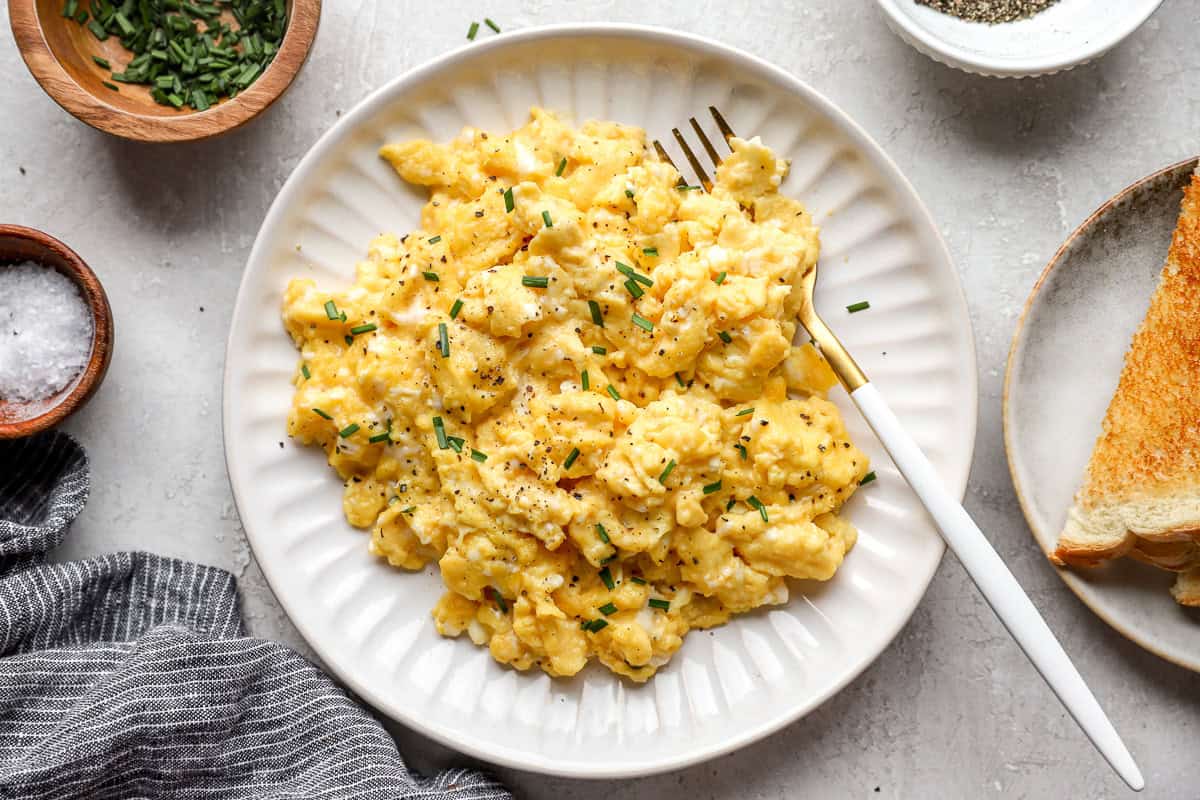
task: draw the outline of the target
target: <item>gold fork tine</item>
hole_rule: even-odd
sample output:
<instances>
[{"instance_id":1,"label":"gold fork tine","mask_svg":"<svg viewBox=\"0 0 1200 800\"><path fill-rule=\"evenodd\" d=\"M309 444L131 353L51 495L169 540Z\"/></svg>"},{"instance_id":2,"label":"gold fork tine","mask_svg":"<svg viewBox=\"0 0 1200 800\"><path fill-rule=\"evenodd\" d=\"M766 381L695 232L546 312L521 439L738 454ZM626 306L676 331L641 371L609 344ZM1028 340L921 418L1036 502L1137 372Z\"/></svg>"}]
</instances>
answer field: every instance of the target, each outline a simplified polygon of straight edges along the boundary
<instances>
[{"instance_id":1,"label":"gold fork tine","mask_svg":"<svg viewBox=\"0 0 1200 800\"><path fill-rule=\"evenodd\" d=\"M672 132L675 138L685 155L690 165L696 174L701 184L706 192L711 192L712 188L712 183L707 173L678 128L673 128Z\"/></svg>"},{"instance_id":2,"label":"gold fork tine","mask_svg":"<svg viewBox=\"0 0 1200 800\"><path fill-rule=\"evenodd\" d=\"M653 140L653 145L660 159L675 168L678 173L679 170L659 140Z\"/></svg>"},{"instance_id":3,"label":"gold fork tine","mask_svg":"<svg viewBox=\"0 0 1200 800\"><path fill-rule=\"evenodd\" d=\"M735 134L727 122L715 106L709 106L709 110L719 129L727 142L735 136Z\"/></svg>"},{"instance_id":4,"label":"gold fork tine","mask_svg":"<svg viewBox=\"0 0 1200 800\"><path fill-rule=\"evenodd\" d=\"M695 118L693 116L689 121L692 128L702 144L711 161L715 167L719 167L722 159L715 149L712 143Z\"/></svg>"}]
</instances>

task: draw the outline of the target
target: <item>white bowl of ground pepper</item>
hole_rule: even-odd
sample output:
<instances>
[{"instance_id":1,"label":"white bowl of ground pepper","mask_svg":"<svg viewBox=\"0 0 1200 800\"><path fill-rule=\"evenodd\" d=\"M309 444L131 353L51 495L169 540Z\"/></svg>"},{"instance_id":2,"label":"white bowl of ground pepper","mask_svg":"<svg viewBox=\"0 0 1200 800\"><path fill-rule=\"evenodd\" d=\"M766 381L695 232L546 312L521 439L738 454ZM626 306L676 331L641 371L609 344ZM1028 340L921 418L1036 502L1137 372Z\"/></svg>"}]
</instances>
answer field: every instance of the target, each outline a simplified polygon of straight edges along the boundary
<instances>
[{"instance_id":1,"label":"white bowl of ground pepper","mask_svg":"<svg viewBox=\"0 0 1200 800\"><path fill-rule=\"evenodd\" d=\"M972 73L1001 77L1026 77L1053 73L1085 63L1105 53L1139 27L1159 6L1163 0L877 0L893 30L914 48L937 61Z\"/></svg>"}]
</instances>

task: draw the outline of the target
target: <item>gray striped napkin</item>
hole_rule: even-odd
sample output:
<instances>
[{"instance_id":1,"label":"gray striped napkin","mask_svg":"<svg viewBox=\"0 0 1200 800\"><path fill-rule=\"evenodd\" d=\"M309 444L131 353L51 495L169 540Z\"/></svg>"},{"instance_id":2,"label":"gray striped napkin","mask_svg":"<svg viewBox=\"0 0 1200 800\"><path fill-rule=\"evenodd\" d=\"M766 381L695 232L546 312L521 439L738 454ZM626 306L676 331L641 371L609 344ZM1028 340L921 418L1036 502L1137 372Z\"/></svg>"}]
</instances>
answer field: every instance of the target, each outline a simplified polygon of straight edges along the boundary
<instances>
[{"instance_id":1,"label":"gray striped napkin","mask_svg":"<svg viewBox=\"0 0 1200 800\"><path fill-rule=\"evenodd\" d=\"M120 553L73 563L47 564L46 553L59 544L88 497L88 458L67 434L51 433L26 440L0 443L0 797L11 798L421 798L453 800L497 800L511 795L491 778L469 770L451 770L426 780L409 772L386 731L308 661L281 644L245 637L234 578L222 570L142 553Z\"/></svg>"}]
</instances>

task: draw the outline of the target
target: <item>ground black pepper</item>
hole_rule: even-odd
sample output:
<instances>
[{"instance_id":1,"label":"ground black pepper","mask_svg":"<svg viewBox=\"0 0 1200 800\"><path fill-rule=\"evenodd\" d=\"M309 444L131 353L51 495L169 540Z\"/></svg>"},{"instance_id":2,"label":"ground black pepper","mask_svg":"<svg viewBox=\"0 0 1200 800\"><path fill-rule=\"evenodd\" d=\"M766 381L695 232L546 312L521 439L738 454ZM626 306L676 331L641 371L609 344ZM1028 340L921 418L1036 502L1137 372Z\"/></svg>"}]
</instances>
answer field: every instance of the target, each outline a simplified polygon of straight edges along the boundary
<instances>
[{"instance_id":1,"label":"ground black pepper","mask_svg":"<svg viewBox=\"0 0 1200 800\"><path fill-rule=\"evenodd\" d=\"M916 0L917 3L970 21L993 24L1010 22L1032 16L1055 4L1059 0Z\"/></svg>"}]
</instances>

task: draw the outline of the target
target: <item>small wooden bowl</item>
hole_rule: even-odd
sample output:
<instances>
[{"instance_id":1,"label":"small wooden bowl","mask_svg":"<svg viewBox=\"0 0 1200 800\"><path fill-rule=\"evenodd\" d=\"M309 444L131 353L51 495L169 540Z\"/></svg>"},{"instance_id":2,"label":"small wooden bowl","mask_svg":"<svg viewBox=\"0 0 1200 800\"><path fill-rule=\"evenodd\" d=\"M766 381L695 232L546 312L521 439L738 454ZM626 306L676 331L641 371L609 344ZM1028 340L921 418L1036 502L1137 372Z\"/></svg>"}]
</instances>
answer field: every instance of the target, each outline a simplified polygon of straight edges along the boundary
<instances>
[{"instance_id":1,"label":"small wooden bowl","mask_svg":"<svg viewBox=\"0 0 1200 800\"><path fill-rule=\"evenodd\" d=\"M121 83L117 92L103 86L110 73L93 62L93 55L108 59L119 72L132 56L114 36L100 42L83 26L62 16L63 0L7 0L11 24L19 50L32 74L52 99L77 118L98 129L127 139L158 142L187 141L211 137L240 127L273 103L291 84L307 56L317 32L322 0L287 0L289 20L280 49L264 73L236 98L223 100L203 112L160 105L151 98L148 87Z\"/></svg>"},{"instance_id":2,"label":"small wooden bowl","mask_svg":"<svg viewBox=\"0 0 1200 800\"><path fill-rule=\"evenodd\" d=\"M38 230L12 225L0 225L0 270L7 264L32 261L63 273L74 281L92 312L93 332L91 355L82 372L57 394L47 399L29 402L9 402L0 397L0 439L10 439L28 436L55 426L85 404L102 382L111 360L114 341L113 318L105 291L94 273L76 253L59 240Z\"/></svg>"}]
</instances>

